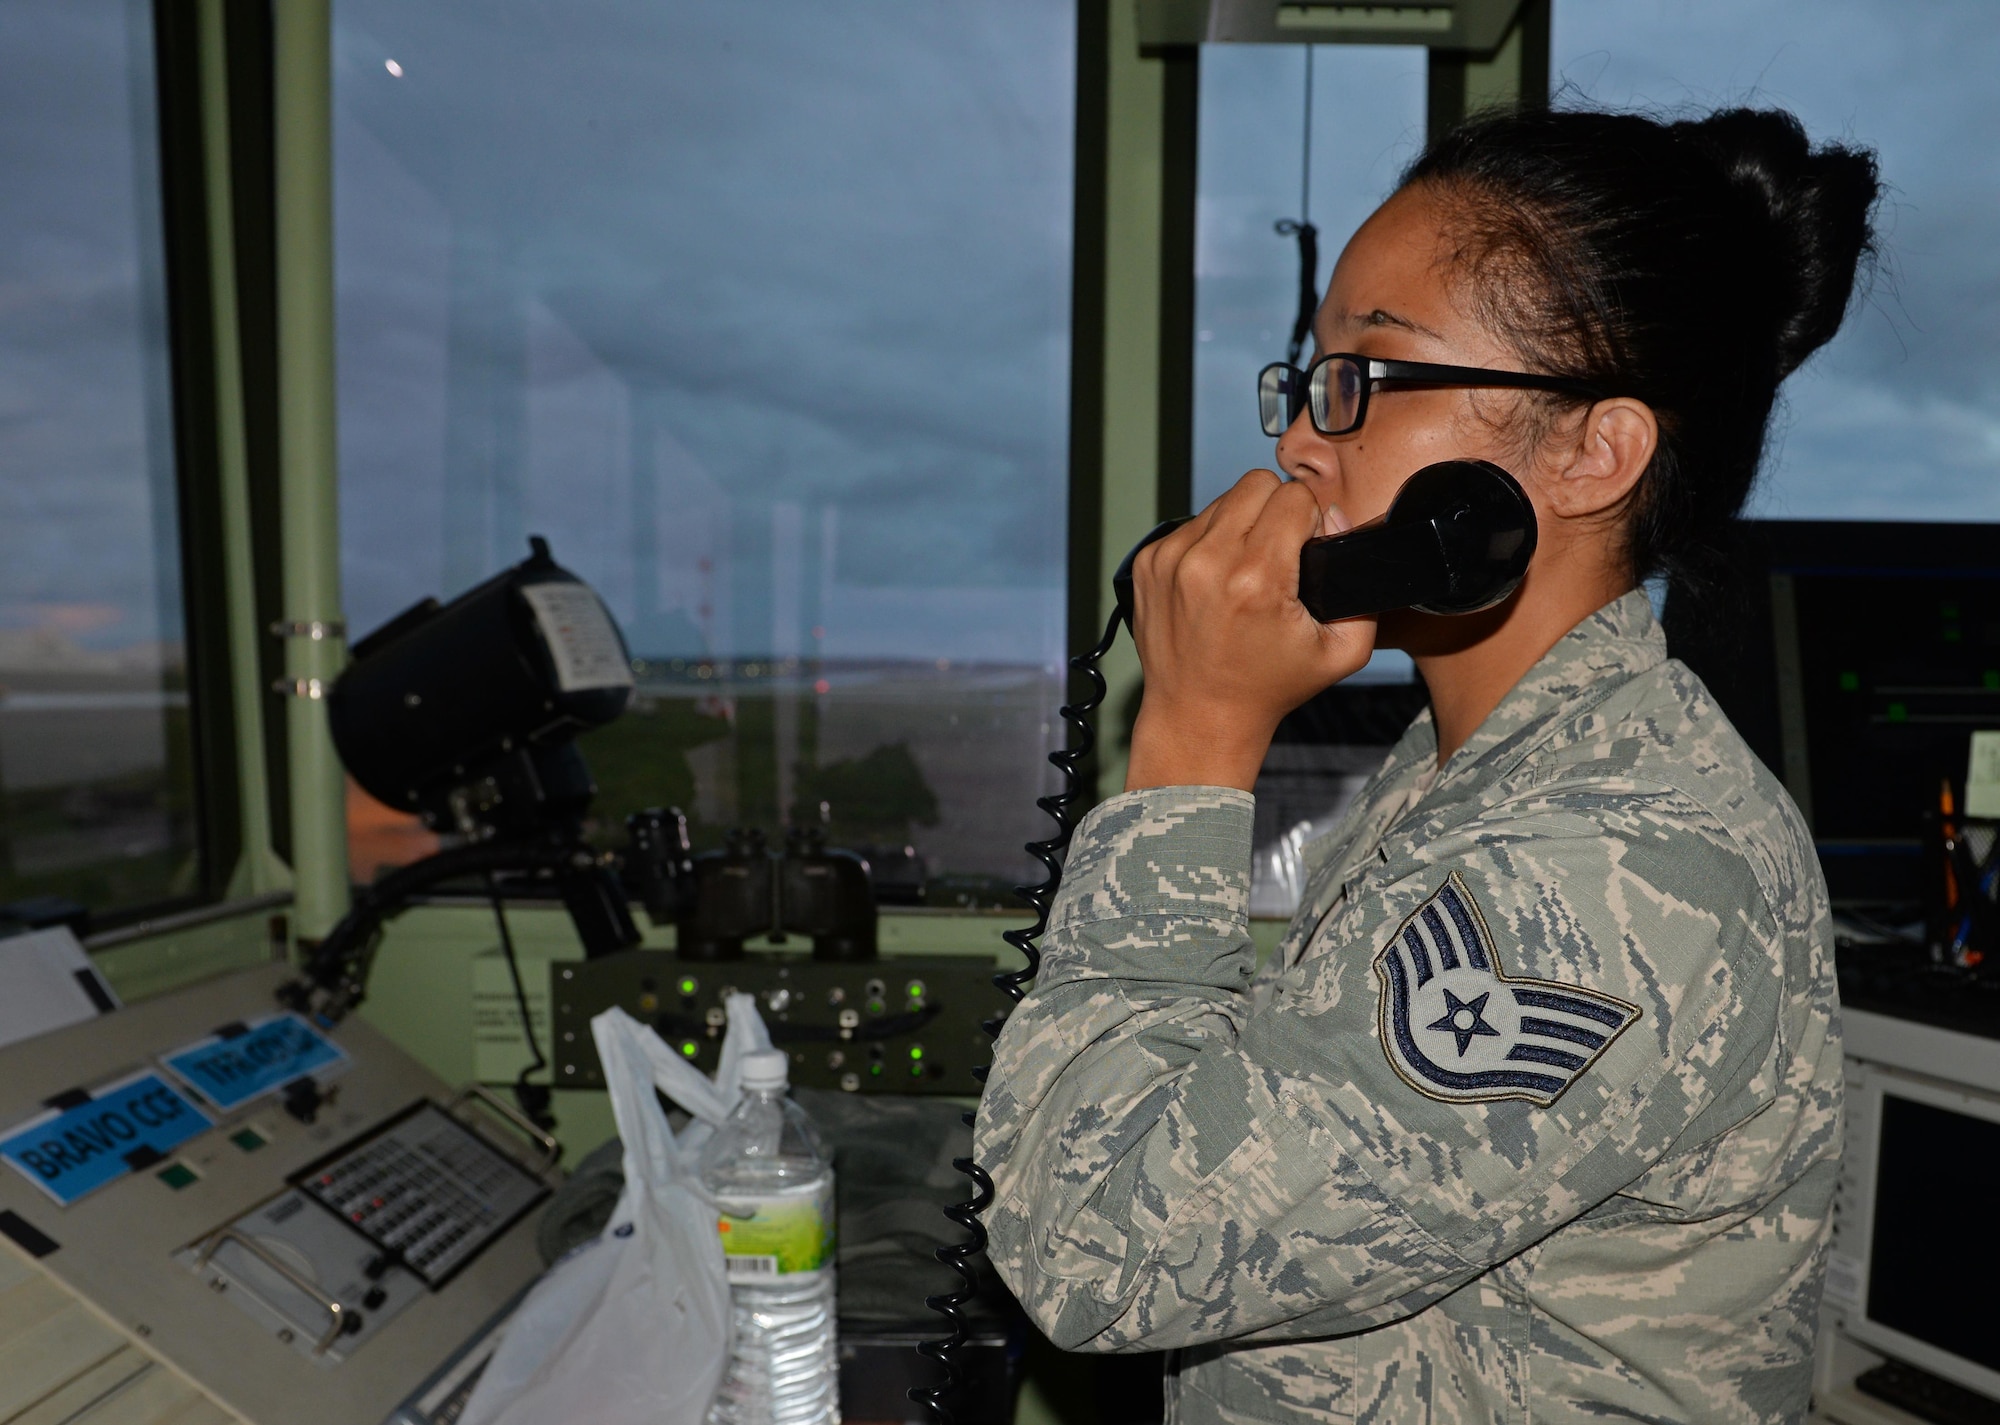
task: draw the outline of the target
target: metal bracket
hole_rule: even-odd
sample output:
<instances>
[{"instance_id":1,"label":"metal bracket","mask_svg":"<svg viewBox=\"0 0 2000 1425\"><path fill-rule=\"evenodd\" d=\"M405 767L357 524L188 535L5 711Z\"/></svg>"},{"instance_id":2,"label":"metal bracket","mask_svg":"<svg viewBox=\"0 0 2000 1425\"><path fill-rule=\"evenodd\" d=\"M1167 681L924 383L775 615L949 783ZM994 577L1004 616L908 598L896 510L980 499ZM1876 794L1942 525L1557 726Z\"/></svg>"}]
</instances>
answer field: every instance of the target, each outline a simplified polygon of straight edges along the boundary
<instances>
[{"instance_id":1,"label":"metal bracket","mask_svg":"<svg viewBox=\"0 0 2000 1425\"><path fill-rule=\"evenodd\" d=\"M276 636L286 638L305 638L316 642L344 638L347 629L343 620L295 620L274 622L269 627L269 632Z\"/></svg>"},{"instance_id":2,"label":"metal bracket","mask_svg":"<svg viewBox=\"0 0 2000 1425\"><path fill-rule=\"evenodd\" d=\"M533 1169L538 1176L544 1175L555 1166L563 1151L560 1142L535 1124L510 1103L484 1085L469 1084L459 1090L444 1106L447 1113L462 1123L470 1123L457 1109L471 1101L477 1101L516 1130L536 1141L543 1149L544 1159Z\"/></svg>"},{"instance_id":3,"label":"metal bracket","mask_svg":"<svg viewBox=\"0 0 2000 1425\"><path fill-rule=\"evenodd\" d=\"M1314 44L1380 44L1419 45L1451 52L1491 53L1501 43L1522 7L1523 0L1419 0L1415 3L1378 3L1374 0L1135 0L1140 44L1149 46L1227 42Z\"/></svg>"},{"instance_id":4,"label":"metal bracket","mask_svg":"<svg viewBox=\"0 0 2000 1425\"><path fill-rule=\"evenodd\" d=\"M224 1242L233 1241L247 1253L314 1300L330 1314L330 1324L313 1348L313 1355L323 1355L345 1330L347 1322L346 1308L317 1285L270 1252L247 1234L232 1226L220 1229L205 1242L194 1263L196 1272L205 1270ZM285 1315L275 1304L267 1300L263 1303L281 1318ZM254 1296L259 1295L246 1283L239 1283Z\"/></svg>"}]
</instances>

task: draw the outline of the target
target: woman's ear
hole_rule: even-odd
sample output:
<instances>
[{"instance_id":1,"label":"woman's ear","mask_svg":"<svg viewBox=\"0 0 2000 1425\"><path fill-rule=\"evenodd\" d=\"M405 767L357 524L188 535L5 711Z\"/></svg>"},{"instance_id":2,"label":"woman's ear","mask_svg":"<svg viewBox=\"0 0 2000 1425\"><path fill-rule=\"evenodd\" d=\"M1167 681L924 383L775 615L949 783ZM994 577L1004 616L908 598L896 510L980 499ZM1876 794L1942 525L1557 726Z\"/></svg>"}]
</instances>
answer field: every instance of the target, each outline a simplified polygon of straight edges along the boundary
<instances>
[{"instance_id":1,"label":"woman's ear","mask_svg":"<svg viewBox=\"0 0 2000 1425\"><path fill-rule=\"evenodd\" d=\"M1658 445L1658 421L1650 407L1634 398L1618 397L1599 401L1589 408L1580 424L1554 437L1543 491L1551 512L1561 517L1582 518L1613 510L1626 500L1647 468Z\"/></svg>"}]
</instances>

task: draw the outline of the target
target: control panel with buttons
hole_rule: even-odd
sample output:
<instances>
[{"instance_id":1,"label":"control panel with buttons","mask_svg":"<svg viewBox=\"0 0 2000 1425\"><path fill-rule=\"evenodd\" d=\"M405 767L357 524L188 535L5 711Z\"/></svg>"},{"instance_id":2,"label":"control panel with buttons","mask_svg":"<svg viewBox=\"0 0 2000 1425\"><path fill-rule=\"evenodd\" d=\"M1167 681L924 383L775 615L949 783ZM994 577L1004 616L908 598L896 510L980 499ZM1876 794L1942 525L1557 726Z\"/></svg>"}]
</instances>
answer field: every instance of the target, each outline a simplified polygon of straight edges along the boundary
<instances>
[{"instance_id":1,"label":"control panel with buttons","mask_svg":"<svg viewBox=\"0 0 2000 1425\"><path fill-rule=\"evenodd\" d=\"M425 1295L428 1285L414 1272L380 1257L370 1243L297 1190L292 1189L231 1223L227 1230L183 1247L175 1256L220 1300L237 1309L297 1356L321 1369L344 1363L392 1321Z\"/></svg>"},{"instance_id":2,"label":"control panel with buttons","mask_svg":"<svg viewBox=\"0 0 2000 1425\"><path fill-rule=\"evenodd\" d=\"M72 1307L67 1316L106 1324L237 1421L264 1425L445 1425L456 1405L429 1405L442 1372L462 1386L483 1362L507 1313L543 1269L535 1243L536 1208L556 1182L553 1141L482 1088L453 1091L356 1015L330 1026L281 1012L275 994L292 972L279 963L233 972L0 1049L0 1151L0 1232L0 1264L22 1262ZM0 1415L5 1415L7 1365L27 1347L0 1309Z\"/></svg>"},{"instance_id":3,"label":"control panel with buttons","mask_svg":"<svg viewBox=\"0 0 2000 1425\"><path fill-rule=\"evenodd\" d=\"M672 952L643 950L551 966L556 1085L567 1088L604 1087L590 1029L590 1018L616 1005L648 1025L704 1072L714 1072L726 1024L725 997L736 992L753 994L775 1045L791 1056L791 1083L852 1092L979 1094L974 1068L989 1062L991 1047L981 1021L1003 1012L1008 1002L992 982L996 964L986 957L899 957L860 962L816 961L802 956L751 954L737 960L699 963L678 960Z\"/></svg>"},{"instance_id":4,"label":"control panel with buttons","mask_svg":"<svg viewBox=\"0 0 2000 1425\"><path fill-rule=\"evenodd\" d=\"M309 1196L345 1220L386 1259L406 1267L435 1290L529 1210L548 1192L542 1181L431 1102L418 1105L327 1160L298 1173L292 1181Z\"/></svg>"}]
</instances>

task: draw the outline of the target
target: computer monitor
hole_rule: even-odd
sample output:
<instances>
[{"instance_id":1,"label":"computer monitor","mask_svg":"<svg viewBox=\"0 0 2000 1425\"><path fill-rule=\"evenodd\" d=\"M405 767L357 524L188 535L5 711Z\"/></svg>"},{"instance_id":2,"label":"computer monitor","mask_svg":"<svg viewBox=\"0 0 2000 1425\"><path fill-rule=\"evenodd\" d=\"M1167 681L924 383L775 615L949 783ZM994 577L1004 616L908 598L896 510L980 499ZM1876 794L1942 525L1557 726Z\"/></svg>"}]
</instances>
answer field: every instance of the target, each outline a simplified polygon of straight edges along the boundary
<instances>
[{"instance_id":1,"label":"computer monitor","mask_svg":"<svg viewBox=\"0 0 2000 1425\"><path fill-rule=\"evenodd\" d=\"M1835 1233L1825 1289L1830 1325L1873 1350L2000 1402L2000 1332L1995 1332L1986 1287L2000 1271L2000 1236L1990 1229L1983 1206L2000 1176L2000 1097L1982 1087L1850 1058L1847 1068L1847 1136ZM1930 1058L1949 1060L1962 1037L1916 1025L1899 1025L1892 1032L1910 1043L1937 1040L1941 1050Z\"/></svg>"},{"instance_id":2,"label":"computer monitor","mask_svg":"<svg viewBox=\"0 0 2000 1425\"><path fill-rule=\"evenodd\" d=\"M1918 908L1924 900L1926 814L1937 811L1943 781L1962 797L1972 731L2000 728L2000 525L1746 520L1736 527L1720 574L1704 594L1669 587L1663 619L1670 651L1698 674L1755 752L1779 775L1808 820L1836 907Z\"/></svg>"}]
</instances>

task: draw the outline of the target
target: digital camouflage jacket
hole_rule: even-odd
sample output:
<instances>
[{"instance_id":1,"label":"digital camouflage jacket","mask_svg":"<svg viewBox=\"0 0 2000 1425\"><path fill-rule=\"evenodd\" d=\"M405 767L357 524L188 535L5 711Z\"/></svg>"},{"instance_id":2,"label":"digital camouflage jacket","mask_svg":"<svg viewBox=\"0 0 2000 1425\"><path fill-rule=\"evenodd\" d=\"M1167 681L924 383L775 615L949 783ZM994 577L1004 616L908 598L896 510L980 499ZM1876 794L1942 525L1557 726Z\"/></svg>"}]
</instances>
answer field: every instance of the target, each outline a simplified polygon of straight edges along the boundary
<instances>
[{"instance_id":1,"label":"digital camouflage jacket","mask_svg":"<svg viewBox=\"0 0 2000 1425\"><path fill-rule=\"evenodd\" d=\"M1432 1422L1771 1421L1803 1418L1842 1126L1840 1042L1828 907L1812 844L1793 804L1685 667L1669 659L1644 595L1633 591L1563 637L1441 769L1428 713L1413 724L1336 832L1315 844L1302 908L1274 959L1258 973L1247 928L1252 798L1230 788L1170 787L1112 797L1080 826L1054 909L1040 979L1006 1024L978 1118L976 1152L997 1185L988 1218L995 1266L1058 1345L1095 1352L1169 1348L1169 1414L1181 1422Z\"/></svg>"}]
</instances>

